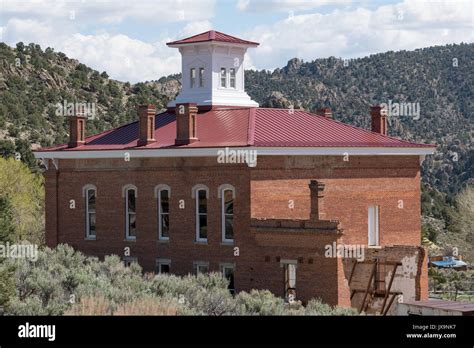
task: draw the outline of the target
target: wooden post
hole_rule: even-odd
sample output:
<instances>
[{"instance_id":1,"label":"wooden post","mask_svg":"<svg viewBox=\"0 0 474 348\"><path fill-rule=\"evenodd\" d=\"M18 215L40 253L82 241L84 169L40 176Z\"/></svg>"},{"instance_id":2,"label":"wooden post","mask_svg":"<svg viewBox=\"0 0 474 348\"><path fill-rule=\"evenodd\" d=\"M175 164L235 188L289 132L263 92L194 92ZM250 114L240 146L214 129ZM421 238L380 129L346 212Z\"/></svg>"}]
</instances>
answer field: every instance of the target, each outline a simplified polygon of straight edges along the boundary
<instances>
[{"instance_id":1,"label":"wooden post","mask_svg":"<svg viewBox=\"0 0 474 348\"><path fill-rule=\"evenodd\" d=\"M393 272L390 279L388 287L385 292L384 298L381 310L381 314L382 312L383 314L386 303L386 302L388 298L395 275L398 265L399 264L395 264L394 267Z\"/></svg>"},{"instance_id":2,"label":"wooden post","mask_svg":"<svg viewBox=\"0 0 474 348\"><path fill-rule=\"evenodd\" d=\"M372 270L367 287L365 292L364 297L359 310L359 313L361 313L364 307L368 292L373 278L376 270L377 264L377 260L374 261L374 265L372 269Z\"/></svg>"}]
</instances>

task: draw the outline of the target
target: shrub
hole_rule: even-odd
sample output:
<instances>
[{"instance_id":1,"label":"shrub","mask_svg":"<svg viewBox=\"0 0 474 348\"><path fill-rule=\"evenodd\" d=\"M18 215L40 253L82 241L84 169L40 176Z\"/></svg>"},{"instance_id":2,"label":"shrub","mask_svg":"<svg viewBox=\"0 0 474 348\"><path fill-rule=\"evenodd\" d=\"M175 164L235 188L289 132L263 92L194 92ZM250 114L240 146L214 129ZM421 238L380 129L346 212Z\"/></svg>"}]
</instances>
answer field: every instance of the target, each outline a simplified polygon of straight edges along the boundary
<instances>
[{"instance_id":1,"label":"shrub","mask_svg":"<svg viewBox=\"0 0 474 348\"><path fill-rule=\"evenodd\" d=\"M14 296L15 292L13 276L13 269L9 269L1 266L0 263L0 307L9 308L10 299Z\"/></svg>"},{"instance_id":2,"label":"shrub","mask_svg":"<svg viewBox=\"0 0 474 348\"><path fill-rule=\"evenodd\" d=\"M233 297L228 290L228 281L219 273L191 275L183 276L142 274L142 268L137 264L133 264L129 267L125 267L118 256L106 256L103 262L94 257L88 257L66 245L60 245L54 249L45 248L39 252L38 258L35 262L27 259L6 259L0 266L0 273L6 270L14 269L14 287L0 283L0 290L5 286L15 290L6 309L7 314L18 315L159 315L210 315L214 316L229 315L340 315L353 314L348 310L334 308L317 301L311 301L306 308L298 302L288 305L281 298L275 297L269 290L253 290L249 293L243 292Z\"/></svg>"},{"instance_id":3,"label":"shrub","mask_svg":"<svg viewBox=\"0 0 474 348\"><path fill-rule=\"evenodd\" d=\"M237 306L237 314L242 315L281 315L285 314L285 304L283 299L275 297L270 291L266 290L253 290L249 293L245 292L241 292L236 296Z\"/></svg>"},{"instance_id":4,"label":"shrub","mask_svg":"<svg viewBox=\"0 0 474 348\"><path fill-rule=\"evenodd\" d=\"M196 276L189 275L184 277L179 277L172 275L158 275L153 279L151 288L155 295L171 297L178 301L181 305L178 311L182 314L207 315L221 315L230 314L235 306L232 296L227 288L228 284L227 280L219 273L211 273L209 274L199 274Z\"/></svg>"},{"instance_id":5,"label":"shrub","mask_svg":"<svg viewBox=\"0 0 474 348\"><path fill-rule=\"evenodd\" d=\"M340 316L357 315L356 309L352 308L345 308L337 306L333 307L328 304L322 303L320 299L311 299L308 303L304 310L304 315L319 315L324 316L333 315Z\"/></svg>"}]
</instances>

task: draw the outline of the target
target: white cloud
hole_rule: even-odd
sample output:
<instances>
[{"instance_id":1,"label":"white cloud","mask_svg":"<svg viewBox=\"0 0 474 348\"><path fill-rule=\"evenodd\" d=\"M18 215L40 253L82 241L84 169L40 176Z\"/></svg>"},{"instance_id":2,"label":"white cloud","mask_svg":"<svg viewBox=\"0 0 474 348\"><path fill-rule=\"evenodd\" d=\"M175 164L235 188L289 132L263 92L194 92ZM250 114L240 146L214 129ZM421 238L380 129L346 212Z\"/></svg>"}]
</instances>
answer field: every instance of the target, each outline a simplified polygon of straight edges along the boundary
<instances>
[{"instance_id":1,"label":"white cloud","mask_svg":"<svg viewBox=\"0 0 474 348\"><path fill-rule=\"evenodd\" d=\"M21 40L25 43L35 42L43 48L51 47L99 71L105 70L114 79L133 82L156 79L180 71L180 56L178 50L166 47L166 42L208 30L212 25L208 19L214 15L215 0L161 0L156 2L143 0L126 1L122 0L80 0L66 1L30 0L26 1L0 0L2 4L2 16L3 22L0 28L1 40L12 46ZM126 19L138 20L151 27L155 21L160 23L178 21L185 23L184 29L170 36L157 32L158 37L154 43L147 42L133 38L121 33L115 33L114 26L109 29L109 24L122 22ZM83 34L82 30L98 23L102 23L101 29L88 35Z\"/></svg>"},{"instance_id":2,"label":"white cloud","mask_svg":"<svg viewBox=\"0 0 474 348\"><path fill-rule=\"evenodd\" d=\"M261 43L260 47L250 51L254 64L259 68L275 68L284 64L288 60L295 57L311 60L320 57L336 56L346 58L360 57L374 53L392 50L410 49L459 42L474 42L473 17L473 5L471 1L440 1L432 2L407 0L397 4L381 6L372 10L364 8L336 10L326 14L315 13L291 16L270 25L260 25L244 37Z\"/></svg>"},{"instance_id":3,"label":"white cloud","mask_svg":"<svg viewBox=\"0 0 474 348\"><path fill-rule=\"evenodd\" d=\"M290 12L311 10L314 9L329 5L335 5L350 4L353 0L238 0L236 6L239 11L254 12L285 11Z\"/></svg>"},{"instance_id":4,"label":"white cloud","mask_svg":"<svg viewBox=\"0 0 474 348\"><path fill-rule=\"evenodd\" d=\"M211 19L214 11L214 0L195 1L185 0L179 1L163 0L159 2L136 0L132 2L107 0L61 1L42 1L38 0L22 1L3 0L2 17L5 21L0 28L2 40L13 46L19 41L39 43L43 49L49 46L99 71L106 70L113 79L134 82L154 79L180 71L180 56L177 50L166 46L166 42L203 32L212 28ZM390 50L411 49L433 45L460 42L474 42L474 34L472 16L473 6L471 1L439 1L433 2L408 0L404 2L372 8L339 8L327 13L307 13L291 16L273 23L258 26L248 33L239 35L238 30L230 33L262 44L257 48L249 49L246 66L269 69L283 66L289 58L298 57L307 60L334 55L343 58L359 57ZM165 30L157 31L158 37L152 42L146 42L115 31L114 26L102 25L101 31L85 34L82 30L94 21L116 23L130 17L147 25L153 21L180 20L185 24L181 30L170 35ZM255 4L255 0L242 0L237 3L237 7L244 11L250 11ZM291 1L294 10L316 5L313 1ZM287 9L290 2L286 1L263 1L268 4L276 4L277 8ZM76 9L75 20L68 19L73 5Z\"/></svg>"},{"instance_id":5,"label":"white cloud","mask_svg":"<svg viewBox=\"0 0 474 348\"><path fill-rule=\"evenodd\" d=\"M143 0L72 0L65 1L51 0L30 0L26 1L18 0L1 0L2 4L2 15L6 17L16 16L21 18L28 17L28 18L65 20L69 19L71 15L81 22L119 23L128 18L143 20L150 20L151 25L153 21L166 22L191 21L205 20L213 17L216 3L215 0L161 0L157 1Z\"/></svg>"},{"instance_id":6,"label":"white cloud","mask_svg":"<svg viewBox=\"0 0 474 348\"><path fill-rule=\"evenodd\" d=\"M149 80L155 80L172 72L180 71L180 58L176 50L170 49L166 47L165 42L159 42L152 44L137 40L121 34L113 35L106 34L98 35L89 35L75 34L72 38L64 43L64 49L67 54L73 57L81 57L80 61L99 70L106 70L110 76L116 79L135 82Z\"/></svg>"},{"instance_id":7,"label":"white cloud","mask_svg":"<svg viewBox=\"0 0 474 348\"><path fill-rule=\"evenodd\" d=\"M211 22L206 20L207 21L201 21L191 22L186 25L180 32L179 37L184 38L182 37L187 37L199 34L207 31L213 29L212 24Z\"/></svg>"},{"instance_id":8,"label":"white cloud","mask_svg":"<svg viewBox=\"0 0 474 348\"><path fill-rule=\"evenodd\" d=\"M158 79L163 76L180 71L180 57L178 51L167 47L166 42L170 40L166 37L155 43L148 43L140 40L134 39L122 34L110 34L106 32L95 35L84 35L73 31L73 27L66 30L60 31L49 23L26 19L14 19L8 21L3 29L5 42L13 46L19 41L26 43L33 42L41 45L43 49L49 46L64 53L71 58L77 59L81 62L99 71L105 70L114 79L133 82Z\"/></svg>"}]
</instances>

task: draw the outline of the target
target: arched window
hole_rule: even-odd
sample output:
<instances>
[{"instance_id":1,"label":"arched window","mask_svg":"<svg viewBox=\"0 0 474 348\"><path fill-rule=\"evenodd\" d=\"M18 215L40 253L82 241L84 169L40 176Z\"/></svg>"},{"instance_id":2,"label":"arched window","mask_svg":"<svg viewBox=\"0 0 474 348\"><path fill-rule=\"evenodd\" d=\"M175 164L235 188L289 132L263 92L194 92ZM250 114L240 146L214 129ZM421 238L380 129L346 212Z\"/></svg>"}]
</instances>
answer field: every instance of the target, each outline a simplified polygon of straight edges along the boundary
<instances>
[{"instance_id":1,"label":"arched window","mask_svg":"<svg viewBox=\"0 0 474 348\"><path fill-rule=\"evenodd\" d=\"M133 185L126 185L123 189L122 193L125 200L125 238L128 240L136 240L136 208L137 188Z\"/></svg>"},{"instance_id":2,"label":"arched window","mask_svg":"<svg viewBox=\"0 0 474 348\"><path fill-rule=\"evenodd\" d=\"M207 242L208 223L207 214L207 203L209 195L209 190L206 186L202 185L197 185L192 189L193 197L196 201L196 241L201 242Z\"/></svg>"},{"instance_id":3,"label":"arched window","mask_svg":"<svg viewBox=\"0 0 474 348\"><path fill-rule=\"evenodd\" d=\"M169 240L169 202L171 191L170 186L162 184L155 187L155 197L157 198L158 224L158 240Z\"/></svg>"},{"instance_id":4,"label":"arched window","mask_svg":"<svg viewBox=\"0 0 474 348\"><path fill-rule=\"evenodd\" d=\"M96 195L97 190L94 185L87 185L83 187L83 195L85 202L85 239L96 239Z\"/></svg>"},{"instance_id":5,"label":"arched window","mask_svg":"<svg viewBox=\"0 0 474 348\"><path fill-rule=\"evenodd\" d=\"M234 218L233 213L235 193L235 189L233 186L226 184L220 186L218 192L218 196L221 200L221 233L223 242L234 242Z\"/></svg>"}]
</instances>

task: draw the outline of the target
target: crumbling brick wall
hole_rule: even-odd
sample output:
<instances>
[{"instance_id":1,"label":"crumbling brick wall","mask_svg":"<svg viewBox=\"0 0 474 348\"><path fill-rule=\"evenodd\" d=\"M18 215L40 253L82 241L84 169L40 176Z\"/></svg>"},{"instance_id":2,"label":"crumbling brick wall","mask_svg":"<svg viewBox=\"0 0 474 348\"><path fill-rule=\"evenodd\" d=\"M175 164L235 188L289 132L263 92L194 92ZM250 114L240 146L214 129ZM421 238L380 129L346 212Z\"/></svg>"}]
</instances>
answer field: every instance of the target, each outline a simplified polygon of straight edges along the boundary
<instances>
[{"instance_id":1,"label":"crumbling brick wall","mask_svg":"<svg viewBox=\"0 0 474 348\"><path fill-rule=\"evenodd\" d=\"M356 308L361 308L362 301L366 295L365 291L368 287L375 260L379 261L374 277L371 281L369 288L369 293L366 298L371 298L367 307L366 313L380 313L383 305L384 299L387 307L393 295L395 297L388 313L394 313L397 301L403 302L424 299L427 295L427 288L425 288L425 282L427 278L426 259L426 254L424 248L420 246L386 246L379 249L365 249L365 261L357 263L355 267L353 267L355 260L347 258L343 260L346 279L351 279L349 286L351 293L355 292L351 301L351 305ZM390 289L388 289L394 268L394 263L399 263ZM372 298L370 291L376 291L376 295ZM391 292L385 300L385 294L388 290Z\"/></svg>"}]
</instances>

